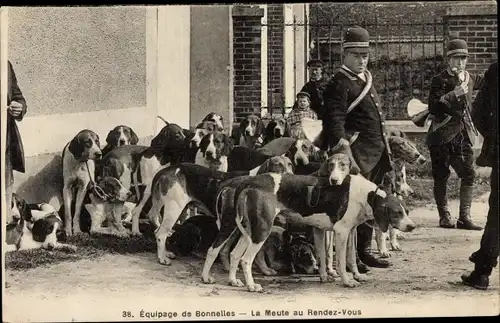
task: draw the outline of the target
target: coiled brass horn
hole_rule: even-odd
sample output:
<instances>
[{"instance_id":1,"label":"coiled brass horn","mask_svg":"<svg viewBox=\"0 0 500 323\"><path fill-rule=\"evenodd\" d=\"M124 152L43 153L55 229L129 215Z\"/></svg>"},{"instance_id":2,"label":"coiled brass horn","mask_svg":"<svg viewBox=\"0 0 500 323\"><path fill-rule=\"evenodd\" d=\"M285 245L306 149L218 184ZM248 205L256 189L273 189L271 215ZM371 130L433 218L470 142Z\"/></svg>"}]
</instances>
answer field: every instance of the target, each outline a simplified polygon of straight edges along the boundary
<instances>
[{"instance_id":1,"label":"coiled brass horn","mask_svg":"<svg viewBox=\"0 0 500 323\"><path fill-rule=\"evenodd\" d=\"M407 105L407 112L411 119L414 124L419 127L424 127L429 119L430 114L428 109L428 105L423 103L418 99L413 98L409 101Z\"/></svg>"}]
</instances>

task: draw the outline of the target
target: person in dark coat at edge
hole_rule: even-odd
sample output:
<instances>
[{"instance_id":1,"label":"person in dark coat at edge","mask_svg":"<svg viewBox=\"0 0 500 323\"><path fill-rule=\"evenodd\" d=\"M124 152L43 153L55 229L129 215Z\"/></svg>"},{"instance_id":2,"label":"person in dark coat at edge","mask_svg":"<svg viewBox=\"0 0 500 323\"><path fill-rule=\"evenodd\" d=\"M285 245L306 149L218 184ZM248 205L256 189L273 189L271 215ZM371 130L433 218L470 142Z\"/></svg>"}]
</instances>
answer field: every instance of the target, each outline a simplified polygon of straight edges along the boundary
<instances>
[{"instance_id":1,"label":"person in dark coat at edge","mask_svg":"<svg viewBox=\"0 0 500 323\"><path fill-rule=\"evenodd\" d=\"M392 170L390 152L385 133L385 120L381 107L382 103L373 84L371 74L367 69L370 49L369 44L369 34L367 30L357 26L348 29L345 34L343 46L344 56L344 63L331 79L327 85L323 95L324 101L324 113L322 119L323 128L321 134L315 142L322 149L336 149L342 146L351 154L361 171L361 175L380 186L385 173ZM374 256L371 250L373 227L365 222L357 227L357 261L360 272L368 272L370 267L386 268L390 266L389 262Z\"/></svg>"},{"instance_id":2,"label":"person in dark coat at edge","mask_svg":"<svg viewBox=\"0 0 500 323\"><path fill-rule=\"evenodd\" d=\"M498 180L499 163L498 146L498 66L498 61L489 66L484 76L483 82L474 102L471 117L478 131L484 138L481 152L476 161L477 165L483 167L491 167L490 182L489 211L488 209L487 220L480 243L480 248L470 256L469 260L474 263L474 270L469 274L465 274L461 276L463 283L474 288L485 290L489 285L489 276L491 275L493 268L497 266L499 253L499 229Z\"/></svg>"},{"instance_id":3,"label":"person in dark coat at edge","mask_svg":"<svg viewBox=\"0 0 500 323\"><path fill-rule=\"evenodd\" d=\"M450 165L454 169L460 179L460 197L459 216L455 226L460 229L475 230L482 230L482 228L471 221L470 212L473 195L475 175L473 164L473 153L472 146L478 133L473 124L470 115L470 104L472 100L472 91L480 86L482 76L469 74L465 69L468 56L468 50L466 42L460 39L454 39L449 42L447 50L448 68L432 78L429 96L429 111L433 119L427 134L426 143L429 148L431 160L432 174L434 181L433 191L439 217L439 226L445 228L455 228L448 208L447 193L447 184L450 173Z\"/></svg>"},{"instance_id":4,"label":"person in dark coat at edge","mask_svg":"<svg viewBox=\"0 0 500 323\"><path fill-rule=\"evenodd\" d=\"M311 59L307 64L309 71L309 75L310 79L302 88L300 92L304 92L309 94L311 103L310 107L317 115L320 119L323 112L323 93L328 81L323 75L323 68L324 66L321 60L315 59ZM293 108L297 108L297 103L295 103Z\"/></svg>"},{"instance_id":5,"label":"person in dark coat at edge","mask_svg":"<svg viewBox=\"0 0 500 323\"><path fill-rule=\"evenodd\" d=\"M23 173L25 172L25 163L23 146L20 134L16 123L22 121L23 118L27 111L26 101L18 85L16 76L12 64L8 60L8 74L7 113L6 145L5 158L5 171L6 191L5 193L7 213L7 221L11 221L11 204L14 180L13 175L13 170Z\"/></svg>"}]
</instances>

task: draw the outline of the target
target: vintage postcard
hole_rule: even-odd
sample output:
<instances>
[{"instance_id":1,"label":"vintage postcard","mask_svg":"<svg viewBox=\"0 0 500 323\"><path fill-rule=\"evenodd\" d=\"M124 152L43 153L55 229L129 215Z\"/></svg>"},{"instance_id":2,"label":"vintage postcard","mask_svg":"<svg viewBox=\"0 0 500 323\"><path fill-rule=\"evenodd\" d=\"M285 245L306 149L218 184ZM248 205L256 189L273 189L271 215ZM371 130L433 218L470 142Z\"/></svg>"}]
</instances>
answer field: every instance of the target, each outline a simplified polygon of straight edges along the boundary
<instances>
[{"instance_id":1,"label":"vintage postcard","mask_svg":"<svg viewBox=\"0 0 500 323\"><path fill-rule=\"evenodd\" d=\"M493 316L500 314L498 262L498 80L497 3L493 1L428 1L424 2L336 2L106 6L2 6L0 30L1 112L2 316L4 322L168 321Z\"/></svg>"}]
</instances>

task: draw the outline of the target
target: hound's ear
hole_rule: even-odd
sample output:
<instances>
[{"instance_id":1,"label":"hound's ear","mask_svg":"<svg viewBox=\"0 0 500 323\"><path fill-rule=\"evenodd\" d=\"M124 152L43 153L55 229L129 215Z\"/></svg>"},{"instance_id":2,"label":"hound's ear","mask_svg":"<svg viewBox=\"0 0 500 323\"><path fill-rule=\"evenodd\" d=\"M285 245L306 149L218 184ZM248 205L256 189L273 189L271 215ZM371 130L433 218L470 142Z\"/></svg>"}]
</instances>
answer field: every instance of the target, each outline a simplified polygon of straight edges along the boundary
<instances>
[{"instance_id":1,"label":"hound's ear","mask_svg":"<svg viewBox=\"0 0 500 323\"><path fill-rule=\"evenodd\" d=\"M349 156L350 166L350 174L355 175L359 174L361 172L359 167L353 158L354 157Z\"/></svg>"},{"instance_id":2,"label":"hound's ear","mask_svg":"<svg viewBox=\"0 0 500 323\"><path fill-rule=\"evenodd\" d=\"M270 169L271 159L272 158L268 158L262 163L257 172L257 175L264 174L264 173L268 173Z\"/></svg>"},{"instance_id":3,"label":"hound's ear","mask_svg":"<svg viewBox=\"0 0 500 323\"><path fill-rule=\"evenodd\" d=\"M246 128L247 127L249 122L248 118L244 118L240 123L238 128L240 133L243 134L244 132L244 128Z\"/></svg>"},{"instance_id":4,"label":"hound's ear","mask_svg":"<svg viewBox=\"0 0 500 323\"><path fill-rule=\"evenodd\" d=\"M289 123L287 122L289 121L285 120L285 126L284 133L283 137L289 137L291 136Z\"/></svg>"},{"instance_id":5,"label":"hound's ear","mask_svg":"<svg viewBox=\"0 0 500 323\"><path fill-rule=\"evenodd\" d=\"M116 143L118 135L119 135L117 131L114 129L112 129L108 134L106 138L106 140L107 144L112 145L114 143Z\"/></svg>"},{"instance_id":6,"label":"hound's ear","mask_svg":"<svg viewBox=\"0 0 500 323\"><path fill-rule=\"evenodd\" d=\"M80 142L79 136L80 138L80 134L77 134L71 141L68 148L71 153L77 159L81 159L84 151L84 147Z\"/></svg>"},{"instance_id":7,"label":"hound's ear","mask_svg":"<svg viewBox=\"0 0 500 323\"><path fill-rule=\"evenodd\" d=\"M258 124L256 131L256 135L263 135L265 131L265 125L264 123L260 118Z\"/></svg>"},{"instance_id":8,"label":"hound's ear","mask_svg":"<svg viewBox=\"0 0 500 323\"><path fill-rule=\"evenodd\" d=\"M317 176L322 177L327 176L329 175L328 166L328 160L327 160L323 162L322 162L320 166L320 167L317 172Z\"/></svg>"},{"instance_id":9,"label":"hound's ear","mask_svg":"<svg viewBox=\"0 0 500 323\"><path fill-rule=\"evenodd\" d=\"M224 144L223 155L225 156L229 156L233 148L233 144L232 140L230 136L224 133Z\"/></svg>"},{"instance_id":10,"label":"hound's ear","mask_svg":"<svg viewBox=\"0 0 500 323\"><path fill-rule=\"evenodd\" d=\"M369 192L368 197L368 203L372 210L374 219L377 226L382 232L387 232L389 225L389 221L390 221L388 212L386 211L386 207L384 203L384 197L381 197L386 193L378 188L376 191Z\"/></svg>"},{"instance_id":11,"label":"hound's ear","mask_svg":"<svg viewBox=\"0 0 500 323\"><path fill-rule=\"evenodd\" d=\"M128 128L130 129L131 139L130 144L133 145L137 145L139 140L139 139L137 135L133 130L132 128Z\"/></svg>"},{"instance_id":12,"label":"hound's ear","mask_svg":"<svg viewBox=\"0 0 500 323\"><path fill-rule=\"evenodd\" d=\"M207 133L202 138L199 145L199 151L200 149L203 153L206 150L210 142L210 135L211 134Z\"/></svg>"}]
</instances>

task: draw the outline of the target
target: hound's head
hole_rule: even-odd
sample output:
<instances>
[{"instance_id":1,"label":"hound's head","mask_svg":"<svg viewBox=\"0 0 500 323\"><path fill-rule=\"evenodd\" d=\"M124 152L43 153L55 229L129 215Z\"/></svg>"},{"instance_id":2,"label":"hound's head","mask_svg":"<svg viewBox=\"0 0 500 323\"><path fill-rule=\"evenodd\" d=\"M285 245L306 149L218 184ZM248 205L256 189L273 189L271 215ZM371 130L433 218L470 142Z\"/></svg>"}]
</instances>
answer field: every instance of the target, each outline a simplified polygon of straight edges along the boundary
<instances>
[{"instance_id":1,"label":"hound's head","mask_svg":"<svg viewBox=\"0 0 500 323\"><path fill-rule=\"evenodd\" d=\"M160 151L160 152L171 149L183 149L186 144L186 136L183 129L178 125L173 123L169 123L153 138L151 142L151 146L154 151Z\"/></svg>"},{"instance_id":2,"label":"hound's head","mask_svg":"<svg viewBox=\"0 0 500 323\"><path fill-rule=\"evenodd\" d=\"M102 156L102 152L100 148L99 136L91 130L86 129L79 132L71 141L68 148L71 153L78 161L83 162L90 160L99 160Z\"/></svg>"},{"instance_id":3,"label":"hound's head","mask_svg":"<svg viewBox=\"0 0 500 323\"><path fill-rule=\"evenodd\" d=\"M286 120L282 115L274 117L273 118L268 124L266 128L266 137L269 138L280 138L288 135L288 125Z\"/></svg>"},{"instance_id":4,"label":"hound's head","mask_svg":"<svg viewBox=\"0 0 500 323\"><path fill-rule=\"evenodd\" d=\"M54 211L40 219L35 221L32 226L31 229L32 234L35 241L42 242L42 248L52 250L56 245L58 240L65 240L65 233L63 229L63 223L57 212L54 209Z\"/></svg>"},{"instance_id":5,"label":"hound's head","mask_svg":"<svg viewBox=\"0 0 500 323\"><path fill-rule=\"evenodd\" d=\"M216 130L223 131L224 129L224 118L220 115L214 112L210 112L210 113L206 115L202 121L202 122L207 121L211 121L215 123L217 127Z\"/></svg>"},{"instance_id":6,"label":"hound's head","mask_svg":"<svg viewBox=\"0 0 500 323\"><path fill-rule=\"evenodd\" d=\"M320 149L312 144L312 142L306 139L298 139L290 147L286 154L292 161L295 166L300 164L304 165L308 165L312 158L313 160L320 150Z\"/></svg>"},{"instance_id":7,"label":"hound's head","mask_svg":"<svg viewBox=\"0 0 500 323\"><path fill-rule=\"evenodd\" d=\"M387 232L389 225L404 232L410 232L417 227L414 222L409 217L409 212L402 198L397 196L396 194L388 194L384 191L377 188L376 190L369 193L368 196L368 203L371 207L376 225L379 227L382 232Z\"/></svg>"},{"instance_id":8,"label":"hound's head","mask_svg":"<svg viewBox=\"0 0 500 323\"><path fill-rule=\"evenodd\" d=\"M359 173L360 171L352 159L348 154L338 152L330 156L326 161L322 163L320 168L318 171L318 175L324 177L329 176L329 181L331 185L341 185L346 177L350 174L354 175Z\"/></svg>"},{"instance_id":9,"label":"hound's head","mask_svg":"<svg viewBox=\"0 0 500 323\"><path fill-rule=\"evenodd\" d=\"M111 130L107 135L106 140L107 144L113 148L125 145L137 145L138 141L139 141L138 137L132 128L124 125L120 125Z\"/></svg>"},{"instance_id":10,"label":"hound's head","mask_svg":"<svg viewBox=\"0 0 500 323\"><path fill-rule=\"evenodd\" d=\"M313 274L317 273L318 269L318 265L317 261L315 257L315 251L314 246L310 243L305 235L300 233L286 231L283 233L284 247L283 247L285 254L291 259L287 259L289 263L293 264L297 274Z\"/></svg>"},{"instance_id":11,"label":"hound's head","mask_svg":"<svg viewBox=\"0 0 500 323\"><path fill-rule=\"evenodd\" d=\"M30 221L31 219L31 213L25 200L15 193L12 193L11 206L11 212L7 214L6 220L6 224L16 224L23 220Z\"/></svg>"},{"instance_id":12,"label":"hound's head","mask_svg":"<svg viewBox=\"0 0 500 323\"><path fill-rule=\"evenodd\" d=\"M170 251L183 256L188 256L191 252L196 251L201 241L202 232L200 228L194 224L190 223L184 223L181 225L175 223L174 230L169 238L168 236L167 242Z\"/></svg>"},{"instance_id":13,"label":"hound's head","mask_svg":"<svg viewBox=\"0 0 500 323\"><path fill-rule=\"evenodd\" d=\"M240 123L241 135L244 137L257 137L263 135L265 130L265 126L260 117L256 115L249 115Z\"/></svg>"},{"instance_id":14,"label":"hound's head","mask_svg":"<svg viewBox=\"0 0 500 323\"><path fill-rule=\"evenodd\" d=\"M293 165L291 161L288 157L284 156L273 156L265 161L259 168L256 174L270 173L268 172L284 174L283 173L293 174Z\"/></svg>"},{"instance_id":15,"label":"hound's head","mask_svg":"<svg viewBox=\"0 0 500 323\"><path fill-rule=\"evenodd\" d=\"M392 131L388 133L388 142L393 155L394 159L400 159L411 164L415 163L422 164L426 163L426 158L419 152L414 143L407 138L405 133L401 131Z\"/></svg>"},{"instance_id":16,"label":"hound's head","mask_svg":"<svg viewBox=\"0 0 500 323\"><path fill-rule=\"evenodd\" d=\"M201 122L201 123L197 125L193 132L193 135L190 140L191 145L195 147L199 147L201 141L204 136L217 130L218 128L217 124L213 121L208 121L206 120Z\"/></svg>"},{"instance_id":17,"label":"hound's head","mask_svg":"<svg viewBox=\"0 0 500 323\"><path fill-rule=\"evenodd\" d=\"M402 163L397 162L393 164L394 184L394 189L396 194L405 197L407 197L414 192L407 182L405 165Z\"/></svg>"},{"instance_id":18,"label":"hound's head","mask_svg":"<svg viewBox=\"0 0 500 323\"><path fill-rule=\"evenodd\" d=\"M208 162L223 162L222 159L227 157L231 151L233 147L232 141L230 137L226 133L218 131L205 135L200 143L199 149L202 154L203 158Z\"/></svg>"},{"instance_id":19,"label":"hound's head","mask_svg":"<svg viewBox=\"0 0 500 323\"><path fill-rule=\"evenodd\" d=\"M113 203L122 203L126 202L131 195L130 190L125 187L120 181L120 180L114 177L110 176L105 176L99 181L98 186L94 192L97 196L99 198L106 201Z\"/></svg>"}]
</instances>

